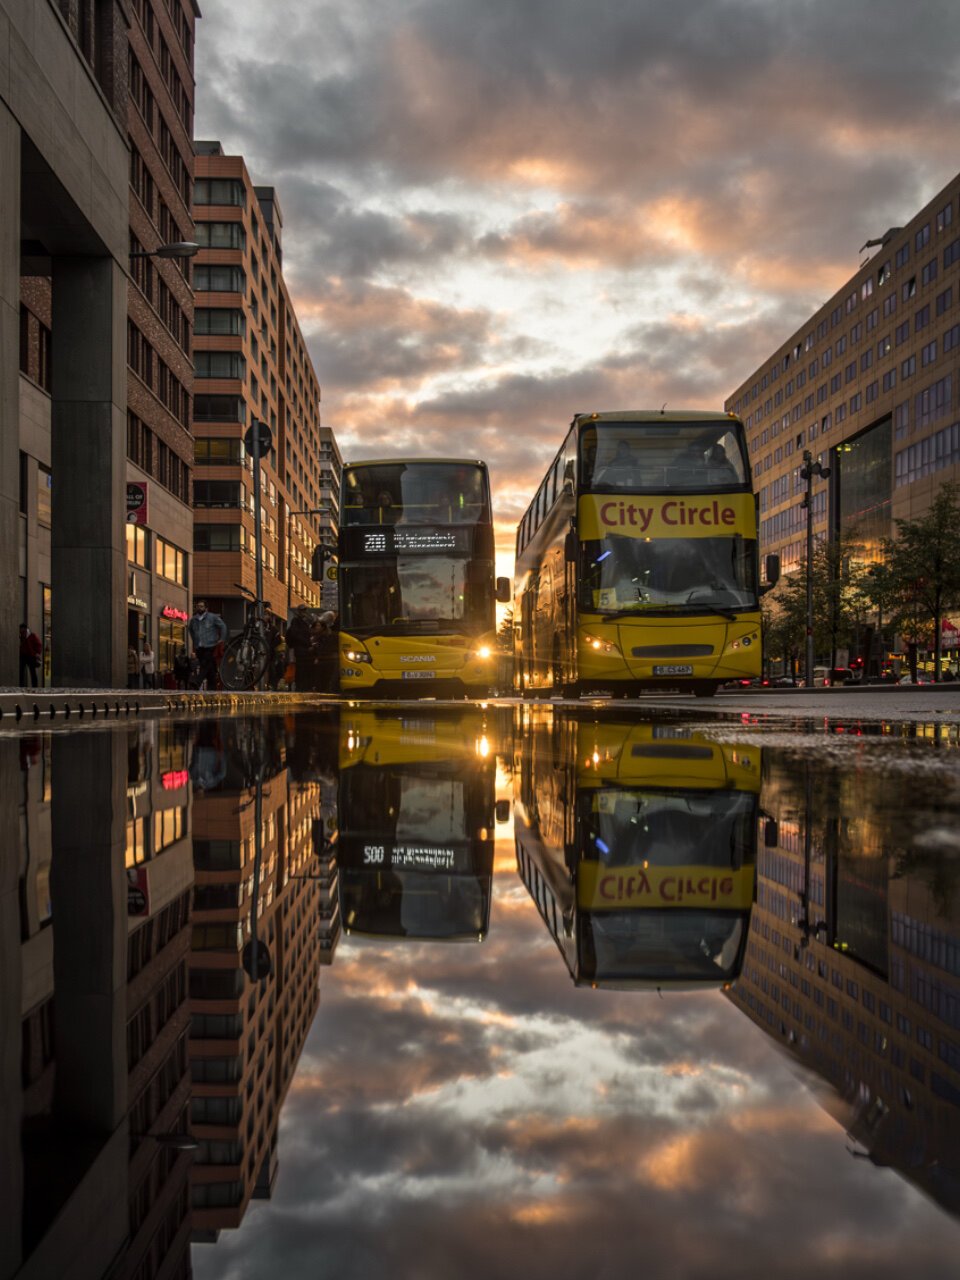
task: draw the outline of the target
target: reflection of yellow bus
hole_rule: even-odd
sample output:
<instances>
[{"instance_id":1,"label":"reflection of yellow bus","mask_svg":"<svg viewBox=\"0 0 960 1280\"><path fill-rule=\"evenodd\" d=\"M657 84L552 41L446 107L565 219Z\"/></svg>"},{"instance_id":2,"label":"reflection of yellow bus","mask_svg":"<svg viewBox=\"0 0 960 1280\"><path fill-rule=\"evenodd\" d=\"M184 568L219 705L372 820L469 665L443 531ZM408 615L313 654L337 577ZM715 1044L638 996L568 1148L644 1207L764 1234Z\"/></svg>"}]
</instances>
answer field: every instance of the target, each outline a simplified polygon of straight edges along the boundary
<instances>
[{"instance_id":1,"label":"reflection of yellow bus","mask_svg":"<svg viewBox=\"0 0 960 1280\"><path fill-rule=\"evenodd\" d=\"M703 735L673 726L612 720L586 721L558 711L533 715L522 738L515 776L515 837L519 872L577 985L690 988L730 983L741 971L754 895L760 776L760 749L714 743Z\"/></svg>"},{"instance_id":2,"label":"reflection of yellow bus","mask_svg":"<svg viewBox=\"0 0 960 1280\"><path fill-rule=\"evenodd\" d=\"M681 688L710 696L723 681L759 676L761 660L758 549L756 507L742 422L730 414L632 412L578 414L519 526L516 545L515 682L523 694L549 689L575 694L597 690L624 694L652 688ZM777 557L767 558L767 588L780 573Z\"/></svg>"},{"instance_id":3,"label":"reflection of yellow bus","mask_svg":"<svg viewBox=\"0 0 960 1280\"><path fill-rule=\"evenodd\" d=\"M373 693L416 697L458 694L487 695L496 680L495 600L509 598L510 581L494 579L494 543L488 474L484 463L470 460L417 459L358 463L344 468L340 520L338 582L340 605L340 689L354 696Z\"/></svg>"},{"instance_id":4,"label":"reflection of yellow bus","mask_svg":"<svg viewBox=\"0 0 960 1280\"><path fill-rule=\"evenodd\" d=\"M494 850L496 756L482 711L435 708L404 713L344 709L341 715L338 860L341 919L345 932L424 940L483 940L489 926Z\"/></svg>"}]
</instances>

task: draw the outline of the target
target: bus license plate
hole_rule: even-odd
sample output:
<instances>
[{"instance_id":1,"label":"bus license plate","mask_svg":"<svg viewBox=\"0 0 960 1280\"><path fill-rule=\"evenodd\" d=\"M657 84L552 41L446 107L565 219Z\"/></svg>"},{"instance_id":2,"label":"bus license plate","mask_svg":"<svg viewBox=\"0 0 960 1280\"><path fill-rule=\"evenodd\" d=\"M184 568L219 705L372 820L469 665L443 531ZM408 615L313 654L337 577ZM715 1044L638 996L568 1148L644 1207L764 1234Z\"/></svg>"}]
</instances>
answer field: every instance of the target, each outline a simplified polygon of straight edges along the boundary
<instances>
[{"instance_id":1,"label":"bus license plate","mask_svg":"<svg viewBox=\"0 0 960 1280\"><path fill-rule=\"evenodd\" d=\"M404 671L402 675L404 679L426 679L435 678L436 673L431 670L415 670L411 671Z\"/></svg>"},{"instance_id":2,"label":"bus license plate","mask_svg":"<svg viewBox=\"0 0 960 1280\"><path fill-rule=\"evenodd\" d=\"M653 670L653 676L672 676L693 675L693 667L689 664L667 665L654 665Z\"/></svg>"}]
</instances>

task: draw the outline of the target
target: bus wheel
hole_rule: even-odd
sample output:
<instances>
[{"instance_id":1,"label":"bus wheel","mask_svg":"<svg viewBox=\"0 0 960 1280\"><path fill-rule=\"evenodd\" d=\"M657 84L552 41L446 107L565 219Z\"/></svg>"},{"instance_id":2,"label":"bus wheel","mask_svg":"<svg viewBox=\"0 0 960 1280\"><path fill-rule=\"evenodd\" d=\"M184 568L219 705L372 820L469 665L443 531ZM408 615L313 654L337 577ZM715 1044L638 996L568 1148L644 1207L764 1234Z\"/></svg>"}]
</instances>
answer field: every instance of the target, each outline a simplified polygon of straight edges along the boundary
<instances>
[{"instance_id":1,"label":"bus wheel","mask_svg":"<svg viewBox=\"0 0 960 1280\"><path fill-rule=\"evenodd\" d=\"M719 686L719 682L711 681L698 681L693 686L693 692L696 697L713 697L716 693Z\"/></svg>"}]
</instances>

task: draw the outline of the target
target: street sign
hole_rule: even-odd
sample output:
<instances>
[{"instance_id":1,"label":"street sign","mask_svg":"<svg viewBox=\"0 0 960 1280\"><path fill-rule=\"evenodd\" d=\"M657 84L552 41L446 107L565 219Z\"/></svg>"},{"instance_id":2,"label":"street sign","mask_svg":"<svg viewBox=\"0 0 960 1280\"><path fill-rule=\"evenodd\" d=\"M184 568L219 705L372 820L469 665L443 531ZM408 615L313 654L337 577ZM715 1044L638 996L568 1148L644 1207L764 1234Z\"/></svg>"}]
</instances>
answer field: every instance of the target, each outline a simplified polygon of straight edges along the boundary
<instances>
[{"instance_id":1,"label":"street sign","mask_svg":"<svg viewBox=\"0 0 960 1280\"><path fill-rule=\"evenodd\" d=\"M126 487L126 522L145 526L148 521L148 482L127 482Z\"/></svg>"},{"instance_id":2,"label":"street sign","mask_svg":"<svg viewBox=\"0 0 960 1280\"><path fill-rule=\"evenodd\" d=\"M242 953L242 968L252 980L265 981L270 975L272 971L272 960L266 942L262 939L256 939L256 951L254 951L254 942L251 938L245 946Z\"/></svg>"},{"instance_id":3,"label":"street sign","mask_svg":"<svg viewBox=\"0 0 960 1280\"><path fill-rule=\"evenodd\" d=\"M273 445L273 439L271 429L266 422L254 420L248 428L244 436L244 444L247 451L251 455L255 452L254 445L254 432L258 433L259 451L261 457L265 457L271 450Z\"/></svg>"}]
</instances>

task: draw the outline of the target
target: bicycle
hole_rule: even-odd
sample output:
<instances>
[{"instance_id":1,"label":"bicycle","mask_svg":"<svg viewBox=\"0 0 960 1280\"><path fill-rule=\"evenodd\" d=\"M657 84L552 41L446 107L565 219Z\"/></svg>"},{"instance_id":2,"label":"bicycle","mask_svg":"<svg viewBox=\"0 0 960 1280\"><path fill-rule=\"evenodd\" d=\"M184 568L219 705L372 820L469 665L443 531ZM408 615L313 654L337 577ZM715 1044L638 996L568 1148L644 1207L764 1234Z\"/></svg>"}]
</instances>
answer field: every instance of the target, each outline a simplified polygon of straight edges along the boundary
<instances>
[{"instance_id":1,"label":"bicycle","mask_svg":"<svg viewBox=\"0 0 960 1280\"><path fill-rule=\"evenodd\" d=\"M241 584L233 584L252 601L253 608L248 613L243 630L226 644L219 668L220 681L226 690L251 690L259 684L273 656L273 646L267 634L264 612L265 601L257 598L255 594Z\"/></svg>"}]
</instances>

